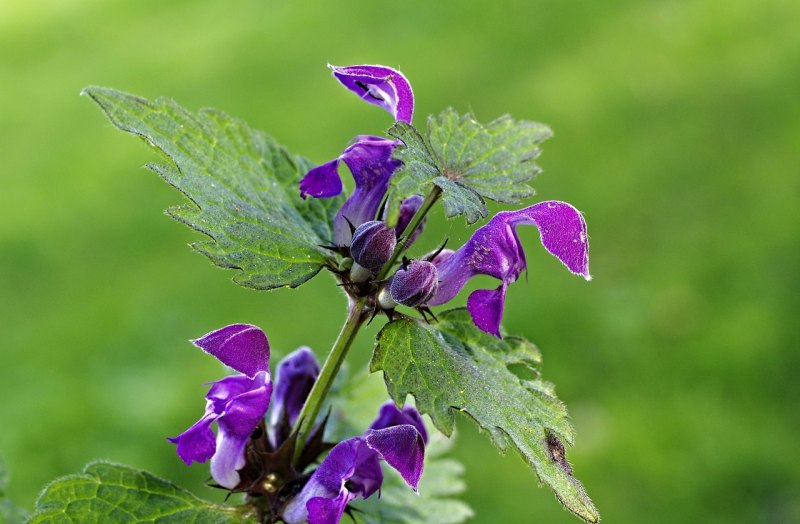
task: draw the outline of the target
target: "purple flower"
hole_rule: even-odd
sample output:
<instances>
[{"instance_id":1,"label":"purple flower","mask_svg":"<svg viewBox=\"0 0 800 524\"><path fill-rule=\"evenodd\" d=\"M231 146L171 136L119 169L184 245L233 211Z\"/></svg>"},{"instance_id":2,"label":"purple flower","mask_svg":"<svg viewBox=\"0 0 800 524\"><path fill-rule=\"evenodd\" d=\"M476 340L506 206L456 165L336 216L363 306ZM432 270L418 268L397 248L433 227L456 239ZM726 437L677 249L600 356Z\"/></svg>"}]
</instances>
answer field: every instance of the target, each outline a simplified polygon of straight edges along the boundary
<instances>
[{"instance_id":1,"label":"purple flower","mask_svg":"<svg viewBox=\"0 0 800 524\"><path fill-rule=\"evenodd\" d=\"M302 490L289 504L283 514L283 519L290 524L299 524L306 521L312 524L335 524L339 522L348 503L359 497L366 499L382 486L383 478L379 460L383 459L399 473L409 486L416 491L423 470L425 438L424 427L418 413L410 407L400 411L392 404L382 406L380 415L373 424L363 435L346 440L334 447L313 474Z\"/></svg>"},{"instance_id":2,"label":"purple flower","mask_svg":"<svg viewBox=\"0 0 800 524\"><path fill-rule=\"evenodd\" d=\"M434 261L438 269L439 287L434 297L427 304L432 306L443 304L453 299L470 278L477 275L487 275L501 280L501 285L493 290L475 290L468 298L467 307L476 325L482 330L500 337L499 328L503 312L506 289L509 284L517 280L522 271L526 269L526 259L516 231L516 225L535 225L539 230L542 243L546 250L557 258L574 274L582 275L587 281L591 279L588 268L588 242L586 224L580 212L567 203L556 201L545 201L517 211L506 211L498 213L488 223L477 230L463 247L452 253L440 253Z\"/></svg>"},{"instance_id":3,"label":"purple flower","mask_svg":"<svg viewBox=\"0 0 800 524\"><path fill-rule=\"evenodd\" d=\"M269 425L272 432L270 436L273 447L278 448L288 436L292 427L297 419L319 373L320 367L315 355L309 348L304 346L299 348L285 357L277 366L273 402L269 417Z\"/></svg>"},{"instance_id":4,"label":"purple flower","mask_svg":"<svg viewBox=\"0 0 800 524\"><path fill-rule=\"evenodd\" d=\"M309 196L320 198L335 196L342 192L342 184L338 172L339 163L343 161L351 171L355 182L355 189L339 210L334 219L334 242L340 246L349 246L352 237L351 224L355 227L374 219L389 185L389 179L402 162L391 158L393 149L401 142L373 136L361 135L334 160L311 169L299 183L302 198Z\"/></svg>"},{"instance_id":5,"label":"purple flower","mask_svg":"<svg viewBox=\"0 0 800 524\"><path fill-rule=\"evenodd\" d=\"M212 332L194 341L194 344L242 374L227 377L212 383L206 397L207 401L205 413L198 421L183 433L167 440L176 444L178 455L188 466L192 461L203 462L211 458L211 476L220 485L233 490L241 480L237 471L245 466L245 446L250 436L263 418L269 405L272 387L268 370L269 346L266 336L258 327L244 324L235 324ZM217 422L218 430L216 440L210 426L213 422Z\"/></svg>"},{"instance_id":6,"label":"purple flower","mask_svg":"<svg viewBox=\"0 0 800 524\"><path fill-rule=\"evenodd\" d=\"M342 161L348 166L354 178L355 189L334 218L334 242L337 246L348 247L352 238L352 228L377 218L376 214L388 189L391 176L401 165L400 161L392 158L392 151L402 142L374 136L361 135L335 159L311 169L300 182L300 193L302 197L328 198L339 195L343 188L337 168ZM410 123L413 112L414 101L411 87L406 78L396 70L384 66L364 65L340 67L329 65L334 75L343 85L366 101L384 108L398 120ZM422 198L415 195L405 199L401 205L399 218L396 230L399 237L422 202ZM421 230L421 226L406 243L406 248L413 242Z\"/></svg>"},{"instance_id":7,"label":"purple flower","mask_svg":"<svg viewBox=\"0 0 800 524\"><path fill-rule=\"evenodd\" d=\"M374 65L360 65L341 67L329 65L335 77L348 89L366 101L381 107L390 113L396 120L405 122L410 124L413 116L414 102L413 92L408 81L400 72L384 66Z\"/></svg>"}]
</instances>

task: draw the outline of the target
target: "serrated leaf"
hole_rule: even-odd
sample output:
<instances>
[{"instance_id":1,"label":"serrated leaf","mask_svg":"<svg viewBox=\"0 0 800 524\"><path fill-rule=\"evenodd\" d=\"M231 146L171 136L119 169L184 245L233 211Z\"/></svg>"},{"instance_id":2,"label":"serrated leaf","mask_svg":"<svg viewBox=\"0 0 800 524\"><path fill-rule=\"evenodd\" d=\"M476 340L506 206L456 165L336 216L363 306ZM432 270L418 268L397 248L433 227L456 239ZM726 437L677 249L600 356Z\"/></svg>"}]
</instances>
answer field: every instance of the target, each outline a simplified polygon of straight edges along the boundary
<instances>
[{"instance_id":1,"label":"serrated leaf","mask_svg":"<svg viewBox=\"0 0 800 524\"><path fill-rule=\"evenodd\" d=\"M390 135L402 141L405 146L398 149L396 156L405 163L403 168L393 176L392 183L395 198L390 203L390 211L397 205L395 201L411 194L426 194L433 185L442 189L445 208L448 217L463 215L469 224L488 215L484 199L507 203L515 203L534 194L533 189L525 184L541 170L533 161L540 155L539 144L552 135L547 125L528 121L517 121L508 116L501 117L484 126L478 123L471 114L460 115L450 107L437 117L428 117L427 140L411 125L401 122L396 123L389 131Z\"/></svg>"},{"instance_id":2,"label":"serrated leaf","mask_svg":"<svg viewBox=\"0 0 800 524\"><path fill-rule=\"evenodd\" d=\"M573 443L573 431L565 407L554 395L552 386L541 379L538 368L541 358L533 344L517 336L499 339L480 330L473 324L467 309L459 308L439 314L439 323L431 325L409 318L399 318L385 325L378 335L378 343L370 367L371 371L383 371L389 395L401 404L409 394L414 395L419 412L429 414L437 428L445 434L452 433L456 412L464 412L487 432L497 447L504 452L510 445L517 450L545 484L551 487L559 500L571 511L588 522L598 522L599 515L580 482L573 476L561 442ZM512 371L516 367L521 368L518 372L522 377Z\"/></svg>"},{"instance_id":3,"label":"serrated leaf","mask_svg":"<svg viewBox=\"0 0 800 524\"><path fill-rule=\"evenodd\" d=\"M475 515L472 509L462 501L454 498L464 492L466 486L462 478L464 468L459 462L443 457L452 445L452 439L448 439L436 432L431 437L426 449L425 468L419 487L419 494L414 494L395 471L386 469L380 498L375 497L353 504L357 511L353 513L357 519L371 524L460 524Z\"/></svg>"},{"instance_id":4,"label":"serrated leaf","mask_svg":"<svg viewBox=\"0 0 800 524\"><path fill-rule=\"evenodd\" d=\"M92 523L130 523L149 522L161 524L190 522L197 524L247 524L256 522L248 508L217 505L200 499L189 492L149 473L125 466L96 461L88 465L81 474L68 476L58 479L45 488L36 503L36 511L29 520L30 524L71 522Z\"/></svg>"},{"instance_id":5,"label":"serrated leaf","mask_svg":"<svg viewBox=\"0 0 800 524\"><path fill-rule=\"evenodd\" d=\"M97 103L117 128L142 138L162 155L167 162L147 165L192 202L170 208L167 214L211 238L191 244L193 248L209 257L217 266L239 270L233 281L246 287L269 289L286 286L295 287L312 278L335 255L319 246L332 243L332 217L341 204L342 198L302 200L296 183L310 166L308 161L292 155L267 134L250 128L242 121L215 110L204 109L194 114L166 97L151 101L107 88L91 87L82 91Z\"/></svg>"}]
</instances>

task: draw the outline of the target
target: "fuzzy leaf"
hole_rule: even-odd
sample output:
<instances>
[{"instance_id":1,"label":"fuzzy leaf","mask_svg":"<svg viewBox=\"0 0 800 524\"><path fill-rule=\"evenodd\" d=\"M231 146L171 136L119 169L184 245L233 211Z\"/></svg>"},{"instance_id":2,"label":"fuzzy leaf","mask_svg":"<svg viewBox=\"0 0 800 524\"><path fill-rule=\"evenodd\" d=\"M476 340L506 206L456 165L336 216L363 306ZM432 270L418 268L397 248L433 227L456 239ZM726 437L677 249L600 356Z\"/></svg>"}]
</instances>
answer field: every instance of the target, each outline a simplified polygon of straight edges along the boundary
<instances>
[{"instance_id":1,"label":"fuzzy leaf","mask_svg":"<svg viewBox=\"0 0 800 524\"><path fill-rule=\"evenodd\" d=\"M399 318L385 325L378 335L378 343L371 364L371 371L382 371L389 394L397 403L402 403L408 394L414 395L419 412L428 413L438 429L448 435L452 432L456 412L464 412L489 434L496 446L504 453L510 445L518 451L543 482L550 486L565 507L588 522L598 522L599 515L580 482L573 476L562 442L573 443L573 431L564 405L555 397L552 385L542 380L538 368L541 358L537 349L527 340L516 337L497 338L478 329L473 323L466 309L461 308L440 313L438 323L431 325L409 318Z\"/></svg>"},{"instance_id":2,"label":"fuzzy leaf","mask_svg":"<svg viewBox=\"0 0 800 524\"><path fill-rule=\"evenodd\" d=\"M211 238L191 244L193 248L207 256L218 266L239 270L233 281L246 287L269 289L286 286L295 287L312 278L335 255L318 246L332 242L331 219L342 202L341 198L302 200L296 184L311 164L302 158L293 156L265 133L250 129L246 124L219 111L204 109L195 114L164 97L151 101L107 88L91 87L82 91L97 103L117 128L142 138L162 155L166 162L147 165L192 201L166 210L167 214Z\"/></svg>"},{"instance_id":3,"label":"fuzzy leaf","mask_svg":"<svg viewBox=\"0 0 800 524\"><path fill-rule=\"evenodd\" d=\"M522 199L532 196L535 192L525 183L541 171L534 161L541 152L539 144L552 135L547 125L528 121L517 121L508 116L501 117L484 126L478 123L471 114L460 115L450 107L437 117L429 116L426 139L411 125L399 121L389 131L390 135L404 142L405 146L398 149L397 156L405 165L392 179L393 193L396 197L390 202L390 210L395 210L396 200L412 194L426 194L432 184L441 188L447 217L464 215L467 222L472 223L488 215L484 199L507 203L518 203Z\"/></svg>"},{"instance_id":4,"label":"fuzzy leaf","mask_svg":"<svg viewBox=\"0 0 800 524\"><path fill-rule=\"evenodd\" d=\"M107 522L126 523L151 522L161 524L190 522L196 524L236 524L255 523L253 516L246 513L251 510L242 507L220 506L198 498L189 492L151 474L125 466L101 462L96 462L88 465L81 474L67 476L56 480L46 487L36 503L36 511L30 519L29 524L58 523L64 522L103 523Z\"/></svg>"}]
</instances>

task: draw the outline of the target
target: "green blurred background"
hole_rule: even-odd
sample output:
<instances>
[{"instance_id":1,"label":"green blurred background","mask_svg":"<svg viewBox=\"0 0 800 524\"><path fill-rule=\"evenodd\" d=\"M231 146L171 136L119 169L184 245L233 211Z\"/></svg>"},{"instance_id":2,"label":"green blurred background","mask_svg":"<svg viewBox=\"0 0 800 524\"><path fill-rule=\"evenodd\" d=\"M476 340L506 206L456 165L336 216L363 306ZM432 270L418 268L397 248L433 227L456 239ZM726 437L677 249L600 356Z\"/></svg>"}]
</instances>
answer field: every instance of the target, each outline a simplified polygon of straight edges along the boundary
<instances>
[{"instance_id":1,"label":"green blurred background","mask_svg":"<svg viewBox=\"0 0 800 524\"><path fill-rule=\"evenodd\" d=\"M550 123L557 136L546 144L536 188L541 199L567 199L586 214L591 239L593 283L571 276L539 247L533 228L524 231L531 276L510 288L506 327L535 340L545 353L545 372L571 410L579 437L569 459L608 522L800 522L800 411L798 313L800 158L800 4L796 0L518 1L293 2L270 0L41 0L0 2L0 388L0 450L12 471L11 498L29 509L39 489L53 477L78 471L87 461L100 457L146 468L212 498L205 466L184 467L163 437L180 432L202 412L202 383L219 377L220 368L185 341L230 322L251 322L267 330L276 355L307 343L323 356L343 319L343 298L324 274L296 291L255 292L232 285L230 276L185 246L196 236L161 213L182 198L141 166L155 157L142 143L115 130L79 89L91 84L111 86L147 97L166 95L193 109L212 106L241 117L317 163L335 156L355 133L381 133L390 123L386 113L359 102L331 79L325 64L380 63L401 68L415 87L418 120L449 105L487 121L504 113ZM464 419L456 453L467 465L468 499L478 512L474 522L575 523L515 454L503 457ZM446 223L439 211L430 223L429 245L447 235L456 246L468 235L461 219ZM352 351L353 366L368 359L374 325Z\"/></svg>"}]
</instances>

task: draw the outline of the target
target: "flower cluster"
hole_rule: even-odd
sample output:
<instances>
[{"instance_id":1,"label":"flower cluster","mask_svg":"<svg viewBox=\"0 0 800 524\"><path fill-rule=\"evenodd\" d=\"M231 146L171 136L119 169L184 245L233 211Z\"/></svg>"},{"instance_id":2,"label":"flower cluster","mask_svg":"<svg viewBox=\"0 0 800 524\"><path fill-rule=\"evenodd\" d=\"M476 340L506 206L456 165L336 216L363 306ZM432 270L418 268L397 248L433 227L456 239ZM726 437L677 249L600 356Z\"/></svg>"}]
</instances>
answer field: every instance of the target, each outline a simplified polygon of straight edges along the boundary
<instances>
[{"instance_id":1,"label":"flower cluster","mask_svg":"<svg viewBox=\"0 0 800 524\"><path fill-rule=\"evenodd\" d=\"M545 201L516 211L500 212L481 228L457 251L439 251L417 260L405 261L377 293L376 307L391 314L398 304L426 312L431 307L450 302L474 275L487 275L502 281L495 290L475 290L467 299L467 307L477 327L499 337L507 287L526 269L526 258L516 230L518 225L532 225L538 228L543 246L573 273L591 279L588 268L588 241L585 222L581 213L568 203L557 201ZM397 225L392 232L379 212L394 174L403 164L392 155L395 149L403 146L403 142L372 136L357 136L338 158L310 170L300 182L301 196L323 198L342 193L342 183L338 173L339 162L345 162L353 177L356 188L336 214L333 241L338 249L353 259L353 268L346 277L347 283L362 283L377 275L398 247L397 241L423 202L423 195L410 195L402 202ZM366 101L384 108L398 121L411 123L414 105L413 93L407 79L399 72L383 66L360 65L345 67L331 66L334 75L343 85ZM375 287L349 286L355 294L374 293ZM422 230L419 226L401 246L406 250Z\"/></svg>"},{"instance_id":2,"label":"flower cluster","mask_svg":"<svg viewBox=\"0 0 800 524\"><path fill-rule=\"evenodd\" d=\"M373 423L362 434L337 442L325 442L327 419L316 421L320 400L328 391L334 372L325 374L310 348L301 347L278 362L274 384L269 370L270 346L264 331L249 324L236 324L221 328L191 342L238 373L209 384L204 415L183 433L168 440L176 444L179 457L187 464L209 461L214 484L231 492L242 492L259 513L259 522L337 524L353 499L370 497L382 487L381 460L394 469L413 490L417 490L423 468L427 432L419 413L412 407L399 408L392 402L383 405ZM394 225L388 225L386 202L393 176L404 166L394 155L404 142L381 137L360 135L335 159L309 170L298 184L302 198L328 198L341 194L344 188L338 170L343 162L354 178L354 189L334 217L329 248L342 256L332 269L348 294L356 331L368 314L386 313L391 319L399 306L417 309L426 320L432 308L452 301L473 276L486 275L501 281L496 289L477 289L465 301L475 326L499 338L507 288L526 270L526 259L516 227L524 224L537 227L544 248L564 264L570 272L588 278L588 242L584 217L571 205L558 201L544 201L518 210L498 212L457 250L438 250L416 258L402 256L422 232L432 195L404 195ZM402 74L385 66L332 67L335 78L359 97L388 111L395 120L411 124L414 107L412 87Z\"/></svg>"},{"instance_id":3,"label":"flower cluster","mask_svg":"<svg viewBox=\"0 0 800 524\"><path fill-rule=\"evenodd\" d=\"M335 524L339 521L347 505L356 498L368 498L380 488L383 480L380 460L385 460L416 491L422 472L427 434L420 415L411 407L399 409L392 403L383 404L375 421L363 434L334 445L322 442L323 426L317 429L316 437L309 441L299 463L292 463L296 433L290 432L319 373L318 362L309 348L301 347L284 358L278 365L274 388L269 371L269 343L263 331L254 325L234 324L212 332L191 342L239 373L212 383L208 393L205 413L195 424L176 437L167 439L177 445L178 456L187 463L211 461L211 475L217 485L233 492L242 492L265 501L258 509L271 521L281 519L289 524ZM330 448L329 454L311 474L305 473L306 467ZM218 429L215 439L211 426L215 421Z\"/></svg>"}]
</instances>

